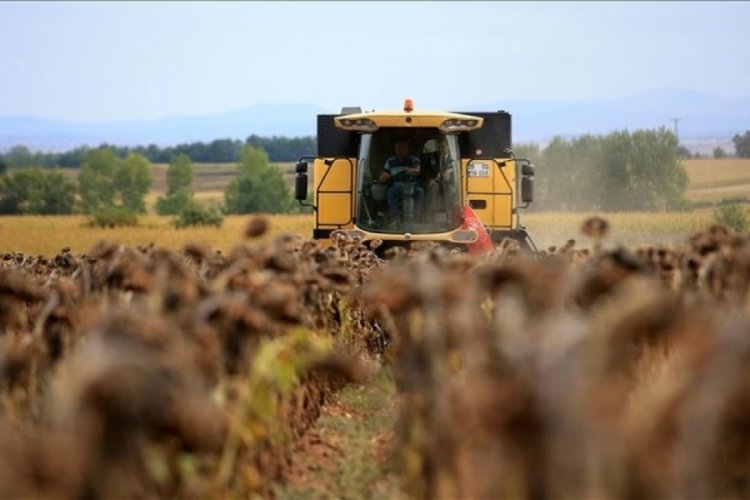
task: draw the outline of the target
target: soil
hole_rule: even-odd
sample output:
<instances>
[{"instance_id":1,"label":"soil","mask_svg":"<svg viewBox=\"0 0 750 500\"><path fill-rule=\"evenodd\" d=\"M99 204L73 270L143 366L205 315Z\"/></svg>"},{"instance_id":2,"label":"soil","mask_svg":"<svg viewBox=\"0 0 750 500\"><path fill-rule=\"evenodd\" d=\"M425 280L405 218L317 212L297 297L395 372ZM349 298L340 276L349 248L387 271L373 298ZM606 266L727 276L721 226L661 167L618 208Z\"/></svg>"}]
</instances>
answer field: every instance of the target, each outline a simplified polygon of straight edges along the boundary
<instances>
[{"instance_id":1,"label":"soil","mask_svg":"<svg viewBox=\"0 0 750 500\"><path fill-rule=\"evenodd\" d=\"M397 415L397 403L395 390L390 372L384 367L370 383L347 386L339 392L331 403L325 405L317 422L296 444L291 467L282 484L277 486L274 491L276 498L295 499L339 498L344 499L367 498L397 499L406 497L400 490L396 467L394 427Z\"/></svg>"}]
</instances>

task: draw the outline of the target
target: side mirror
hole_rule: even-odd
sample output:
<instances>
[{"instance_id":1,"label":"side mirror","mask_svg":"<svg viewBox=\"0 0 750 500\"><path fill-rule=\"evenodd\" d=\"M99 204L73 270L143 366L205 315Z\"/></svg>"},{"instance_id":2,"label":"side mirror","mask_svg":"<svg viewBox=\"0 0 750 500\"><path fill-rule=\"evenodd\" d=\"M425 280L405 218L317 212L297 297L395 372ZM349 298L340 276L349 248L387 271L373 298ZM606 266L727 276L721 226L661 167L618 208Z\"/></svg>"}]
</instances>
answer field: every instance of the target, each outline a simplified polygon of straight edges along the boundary
<instances>
[{"instance_id":1,"label":"side mirror","mask_svg":"<svg viewBox=\"0 0 750 500\"><path fill-rule=\"evenodd\" d=\"M295 177L295 199L299 201L304 201L307 199L308 185L308 177L307 173L298 172Z\"/></svg>"},{"instance_id":2,"label":"side mirror","mask_svg":"<svg viewBox=\"0 0 750 500\"><path fill-rule=\"evenodd\" d=\"M521 166L521 184L520 188L521 192L521 201L526 205L532 203L534 198L534 182L535 166L526 160L522 160L525 162Z\"/></svg>"},{"instance_id":3,"label":"side mirror","mask_svg":"<svg viewBox=\"0 0 750 500\"><path fill-rule=\"evenodd\" d=\"M534 198L534 181L533 177L528 177L524 176L521 180L521 199L522 203L527 204L532 203Z\"/></svg>"},{"instance_id":4,"label":"side mirror","mask_svg":"<svg viewBox=\"0 0 750 500\"><path fill-rule=\"evenodd\" d=\"M308 176L307 177L308 166L307 162L299 161L295 166L296 175L295 178L295 199L299 201L305 201L307 198Z\"/></svg>"}]
</instances>

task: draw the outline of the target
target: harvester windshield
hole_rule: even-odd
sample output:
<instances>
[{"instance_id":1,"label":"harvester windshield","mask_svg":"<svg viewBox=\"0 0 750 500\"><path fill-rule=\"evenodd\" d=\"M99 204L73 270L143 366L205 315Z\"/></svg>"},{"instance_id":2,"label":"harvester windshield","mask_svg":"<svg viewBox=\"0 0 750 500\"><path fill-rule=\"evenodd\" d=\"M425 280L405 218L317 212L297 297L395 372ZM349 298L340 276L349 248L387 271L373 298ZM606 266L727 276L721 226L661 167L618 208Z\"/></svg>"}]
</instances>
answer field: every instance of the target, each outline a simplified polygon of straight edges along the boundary
<instances>
[{"instance_id":1,"label":"harvester windshield","mask_svg":"<svg viewBox=\"0 0 750 500\"><path fill-rule=\"evenodd\" d=\"M455 229L461 224L460 213L460 188L458 143L456 135L447 135L434 128L383 128L374 133L362 135L358 159L359 171L357 182L357 226L372 232L422 234L443 232Z\"/></svg>"}]
</instances>

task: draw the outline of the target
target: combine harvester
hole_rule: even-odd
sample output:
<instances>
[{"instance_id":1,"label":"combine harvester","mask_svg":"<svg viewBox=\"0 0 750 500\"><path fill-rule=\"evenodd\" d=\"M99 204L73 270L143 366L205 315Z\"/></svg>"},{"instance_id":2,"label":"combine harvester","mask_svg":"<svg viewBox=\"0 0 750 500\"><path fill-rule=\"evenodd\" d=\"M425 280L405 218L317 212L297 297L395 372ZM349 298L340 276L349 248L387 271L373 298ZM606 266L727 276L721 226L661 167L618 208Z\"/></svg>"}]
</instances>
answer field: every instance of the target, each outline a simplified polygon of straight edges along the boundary
<instances>
[{"instance_id":1,"label":"combine harvester","mask_svg":"<svg viewBox=\"0 0 750 500\"><path fill-rule=\"evenodd\" d=\"M344 108L340 115L317 115L317 157L302 157L296 166L295 195L300 204L314 208L313 239L329 240L335 230L369 241L382 240L381 249L417 241L434 241L476 252L487 251L505 238L517 240L523 248L534 249L534 244L520 221L519 212L533 201L534 167L529 160L516 158L511 149L511 115L505 111L456 113L415 110L411 99L406 99L403 110L362 112L359 108ZM308 200L308 161L313 165L313 195L311 205Z\"/></svg>"}]
</instances>

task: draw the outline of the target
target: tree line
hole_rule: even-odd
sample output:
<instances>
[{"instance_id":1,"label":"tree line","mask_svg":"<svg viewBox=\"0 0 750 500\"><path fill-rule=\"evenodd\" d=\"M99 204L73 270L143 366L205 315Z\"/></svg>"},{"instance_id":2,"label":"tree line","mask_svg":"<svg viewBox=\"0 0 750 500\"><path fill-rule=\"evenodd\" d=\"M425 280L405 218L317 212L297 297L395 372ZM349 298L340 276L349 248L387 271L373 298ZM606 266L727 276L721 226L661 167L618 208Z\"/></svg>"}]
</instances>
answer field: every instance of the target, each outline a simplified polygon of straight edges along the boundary
<instances>
[{"instance_id":1,"label":"tree line","mask_svg":"<svg viewBox=\"0 0 750 500\"><path fill-rule=\"evenodd\" d=\"M90 215L96 225L131 225L137 223L137 216L148 212L145 199L152 185L152 164L145 155L131 151L125 158L119 158L113 148L103 147L87 151L77 176L66 174L60 168L46 169L37 166L0 173L0 214L70 214L77 213ZM296 207L291 192L281 170L270 163L269 155L262 148L246 145L239 152L237 177L230 182L225 191L223 204L203 205L195 200L192 185L194 174L192 161L185 153L173 156L167 169L167 190L165 196L159 197L155 207L158 214L178 216L174 225L220 224L223 214L260 212L271 213L290 212Z\"/></svg>"},{"instance_id":2,"label":"tree line","mask_svg":"<svg viewBox=\"0 0 750 500\"><path fill-rule=\"evenodd\" d=\"M518 157L528 158L537 165L535 210L552 211L612 211L677 210L690 207L683 197L689 179L678 155L678 140L672 132L663 128L658 130L617 131L604 136L584 135L573 139L555 138L543 149L534 144L516 145L513 150Z\"/></svg>"},{"instance_id":3,"label":"tree line","mask_svg":"<svg viewBox=\"0 0 750 500\"><path fill-rule=\"evenodd\" d=\"M316 137L310 136L289 138L284 136L262 137L252 134L244 140L220 139L205 143L200 141L165 147L160 147L154 144L134 147L109 145L105 143L94 149L111 149L117 158L124 159L131 153L140 154L153 163L169 163L176 155L186 155L192 162L203 163L231 163L239 161L241 150L248 145L265 150L271 162L293 162L303 156L315 155L316 149ZM16 145L5 153L0 153L0 173L3 168L25 168L35 166L46 168L60 167L65 168L79 168L85 160L92 148L81 146L65 152L33 152L25 145ZM737 133L733 139L737 158L750 158L750 129L741 135ZM677 145L679 156L690 158L692 154L683 146ZM721 147L714 149L713 157L718 158L729 156Z\"/></svg>"},{"instance_id":4,"label":"tree line","mask_svg":"<svg viewBox=\"0 0 750 500\"><path fill-rule=\"evenodd\" d=\"M741 158L750 158L750 129L741 135L737 133L733 138L733 142L735 146L736 155Z\"/></svg>"},{"instance_id":5,"label":"tree line","mask_svg":"<svg viewBox=\"0 0 750 500\"><path fill-rule=\"evenodd\" d=\"M543 148L535 144L523 144L513 147L517 156L531 159L537 166L535 210L566 211L680 210L691 207L683 197L688 182L687 175L681 163L677 137L663 127L658 130L617 131L604 136L587 134L573 139L555 138ZM82 150L81 169L77 177L63 174L59 169L43 169L38 166L6 172L6 162L0 159L0 214L62 214L77 213L92 214L117 210L132 214L146 213L145 196L150 188L152 160L145 153L111 147ZM263 147L220 139L207 145L218 151L221 145L237 147L238 176L226 188L223 205L214 208L222 213L285 212L296 209L289 188L280 170L269 163L273 158ZM175 150L171 153L167 175L168 187L166 195L156 202L157 213L176 215L199 208L192 195L192 156ZM750 132L734 137L738 154L750 156ZM251 135L246 142L263 144L263 138ZM296 146L315 148L311 143L304 146L306 139L296 139ZM276 145L286 144L276 138Z\"/></svg>"},{"instance_id":6,"label":"tree line","mask_svg":"<svg viewBox=\"0 0 750 500\"><path fill-rule=\"evenodd\" d=\"M186 155L194 163L231 163L238 162L243 148L248 145L265 150L271 162L293 162L304 156L314 155L316 150L316 139L312 136L290 138L281 136L265 137L251 135L245 140L219 139L209 142L195 142L165 147L160 147L154 144L134 147L109 145L105 143L94 149L110 149L118 159L124 159L131 153L139 154L152 163L168 163L177 155ZM83 146L64 152L34 152L24 145L13 146L7 153L0 154L0 162L11 168L26 168L35 166L46 168L60 167L65 168L79 168L86 160L92 148Z\"/></svg>"}]
</instances>

